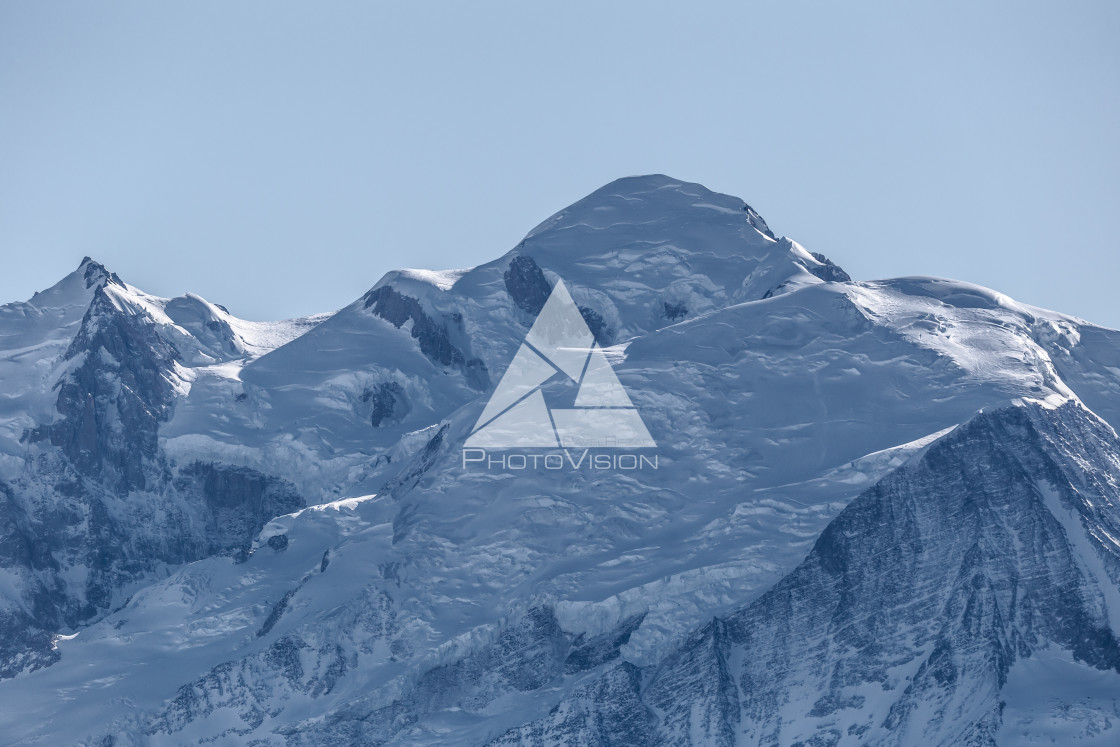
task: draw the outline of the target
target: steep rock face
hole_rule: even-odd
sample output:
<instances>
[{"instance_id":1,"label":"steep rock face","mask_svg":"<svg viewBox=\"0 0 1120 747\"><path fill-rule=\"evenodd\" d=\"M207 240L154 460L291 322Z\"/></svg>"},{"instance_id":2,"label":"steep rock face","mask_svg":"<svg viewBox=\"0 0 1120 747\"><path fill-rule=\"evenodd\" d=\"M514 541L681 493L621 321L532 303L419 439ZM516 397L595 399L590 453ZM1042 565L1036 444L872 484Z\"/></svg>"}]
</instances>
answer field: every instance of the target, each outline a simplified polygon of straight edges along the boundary
<instances>
[{"instance_id":1,"label":"steep rock face","mask_svg":"<svg viewBox=\"0 0 1120 747\"><path fill-rule=\"evenodd\" d=\"M57 629L61 622L55 599L58 589L46 587L43 581L57 567L46 544L36 536L30 522L9 487L0 481L0 569L17 577L24 591L21 599L0 599L0 679L11 677L22 671L30 671L55 663L59 654L54 648L52 631Z\"/></svg>"},{"instance_id":2,"label":"steep rock face","mask_svg":"<svg viewBox=\"0 0 1120 747\"><path fill-rule=\"evenodd\" d=\"M362 393L362 402L370 405L370 424L376 428L386 423L398 423L407 415L411 408L402 386L395 382L386 382L378 384L375 388Z\"/></svg>"},{"instance_id":3,"label":"steep rock face","mask_svg":"<svg viewBox=\"0 0 1120 747\"><path fill-rule=\"evenodd\" d=\"M123 287L124 283L116 273L110 271L103 265L86 256L83 259L79 268L85 283L85 287L88 289L100 288L107 284L111 284L119 287Z\"/></svg>"},{"instance_id":4,"label":"steep rock face","mask_svg":"<svg viewBox=\"0 0 1120 747\"><path fill-rule=\"evenodd\" d=\"M411 698L413 710L424 712L444 709L454 705L472 710L480 710L496 698L508 692L532 691L557 682L563 675L563 667L568 649L568 640L550 608L531 608L521 621L502 630L493 643L464 658L428 671L421 677Z\"/></svg>"},{"instance_id":5,"label":"steep rock face","mask_svg":"<svg viewBox=\"0 0 1120 747\"><path fill-rule=\"evenodd\" d=\"M13 488L0 485L0 571L12 579L0 601L0 679L56 662L54 635L87 626L124 602L132 591L165 575L169 569L218 553L242 558L254 538L271 518L303 507L305 501L290 483L246 468L206 463L191 464L159 483L123 495L80 477L64 465L55 465L57 483L44 489L22 483Z\"/></svg>"},{"instance_id":6,"label":"steep rock face","mask_svg":"<svg viewBox=\"0 0 1120 747\"><path fill-rule=\"evenodd\" d=\"M87 257L75 273L32 299L19 314L24 323L50 318L73 319L69 342L60 352L43 389L54 394L54 413L23 432L23 466L0 492L0 575L11 582L0 585L0 679L57 662L56 635L83 628L121 604L135 588L166 575L168 569L217 553L243 553L267 520L305 504L291 484L250 469L211 464L178 466L159 449L160 429L187 388L181 354L173 340L187 341L195 351L206 348L161 312L165 305L181 316L184 306L211 307L200 299L158 300L124 284L118 277ZM21 340L49 351L66 330L42 331L32 326L28 331L48 341ZM234 352L232 327L216 330ZM3 363L24 363L20 356ZM216 331L203 325L197 332Z\"/></svg>"},{"instance_id":7,"label":"steep rock face","mask_svg":"<svg viewBox=\"0 0 1120 747\"><path fill-rule=\"evenodd\" d=\"M484 389L490 384L485 365L480 359L468 357L451 341L446 323L440 323L427 313L417 299L400 293L387 285L371 290L365 297L364 306L371 309L377 315L399 328L406 323L411 322L411 336L416 339L423 354L436 364L461 370L468 381L477 389ZM461 323L461 317L451 319L452 323Z\"/></svg>"},{"instance_id":8,"label":"steep rock face","mask_svg":"<svg viewBox=\"0 0 1120 747\"><path fill-rule=\"evenodd\" d=\"M518 255L511 259L509 266L504 274L505 287L518 308L534 317L540 312L551 292L552 287L535 261L530 256Z\"/></svg>"},{"instance_id":9,"label":"steep rock face","mask_svg":"<svg viewBox=\"0 0 1120 747\"><path fill-rule=\"evenodd\" d=\"M513 257L504 275L505 286L515 304L532 319L540 312L552 289L542 270L531 257L519 254ZM612 344L614 335L601 314L588 306L578 306L581 315L587 323L597 343L602 347Z\"/></svg>"},{"instance_id":10,"label":"steep rock face","mask_svg":"<svg viewBox=\"0 0 1120 747\"><path fill-rule=\"evenodd\" d=\"M284 480L243 467L209 463L195 463L180 470L177 488L183 493L201 495L206 519L205 535L208 545L205 554L226 553L244 553L264 525L275 516L286 514L303 507L304 501L293 485Z\"/></svg>"},{"instance_id":11,"label":"steep rock face","mask_svg":"<svg viewBox=\"0 0 1120 747\"><path fill-rule=\"evenodd\" d=\"M1000 692L1015 661L1056 646L1092 668L1120 673L1120 644L1115 633L1117 584L1120 573L1115 536L1120 527L1120 446L1112 430L1072 402L1060 408L1015 407L981 415L932 446L916 464L900 469L855 501L827 528L804 563L753 605L703 630L658 669L643 697L657 709L668 743L733 744L736 738L750 743L993 744L1000 725ZM1086 472L1083 449L1099 460Z\"/></svg>"},{"instance_id":12,"label":"steep rock face","mask_svg":"<svg viewBox=\"0 0 1120 747\"><path fill-rule=\"evenodd\" d=\"M568 698L550 712L547 718L535 723L513 729L489 743L493 747L547 747L560 744L584 747L646 747L657 743L656 717L640 699L641 672L637 667L625 662L610 669L601 677L581 686Z\"/></svg>"},{"instance_id":13,"label":"steep rock face","mask_svg":"<svg viewBox=\"0 0 1120 747\"><path fill-rule=\"evenodd\" d=\"M849 282L852 278L840 267L824 255L818 252L810 252L811 256L820 264L816 265L810 265L807 269L813 274L819 278L827 282Z\"/></svg>"},{"instance_id":14,"label":"steep rock face","mask_svg":"<svg viewBox=\"0 0 1120 747\"><path fill-rule=\"evenodd\" d=\"M748 204L744 204L742 210L747 214L748 221L750 225L766 236L773 239L777 238L758 212Z\"/></svg>"},{"instance_id":15,"label":"steep rock face","mask_svg":"<svg viewBox=\"0 0 1120 747\"><path fill-rule=\"evenodd\" d=\"M65 357L74 367L59 385L57 408L62 418L50 427L50 439L82 474L96 479L118 490L143 489L157 455L158 426L169 417L175 395L174 366L179 357L178 351L157 333L153 324L142 316L124 311L103 289L99 288Z\"/></svg>"},{"instance_id":16,"label":"steep rock face","mask_svg":"<svg viewBox=\"0 0 1120 747\"><path fill-rule=\"evenodd\" d=\"M105 286L123 287L118 277L87 257L78 268L51 287L37 293L29 301L3 304L0 308L0 379L4 395L0 400L0 469L9 479L19 472L15 459L23 457L26 443L49 439L48 427L56 413L57 392L52 389L56 378L55 366L69 348L95 294Z\"/></svg>"}]
</instances>

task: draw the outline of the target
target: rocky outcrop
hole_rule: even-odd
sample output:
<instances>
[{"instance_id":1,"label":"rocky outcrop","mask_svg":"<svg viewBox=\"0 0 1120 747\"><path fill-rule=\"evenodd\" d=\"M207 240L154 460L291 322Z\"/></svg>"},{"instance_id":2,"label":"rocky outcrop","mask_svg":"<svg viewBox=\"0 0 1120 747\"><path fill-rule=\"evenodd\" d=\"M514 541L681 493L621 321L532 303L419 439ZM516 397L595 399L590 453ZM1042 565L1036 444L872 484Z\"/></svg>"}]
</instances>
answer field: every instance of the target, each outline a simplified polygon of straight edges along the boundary
<instances>
[{"instance_id":1,"label":"rocky outcrop","mask_svg":"<svg viewBox=\"0 0 1120 747\"><path fill-rule=\"evenodd\" d=\"M22 671L31 671L54 663L59 657L53 645L53 630L57 630L61 623L57 601L59 594L58 585L46 586L42 579L58 569L49 547L37 536L28 518L8 485L0 482L0 569L19 578L24 590L20 605L13 600L0 600L0 679L11 677Z\"/></svg>"},{"instance_id":2,"label":"rocky outcrop","mask_svg":"<svg viewBox=\"0 0 1120 747\"><path fill-rule=\"evenodd\" d=\"M148 489L124 495L79 477L67 466L54 466L60 471L52 492L19 495L17 490L0 483L0 572L16 580L8 587L19 596L7 599L8 607L0 607L0 679L53 663L59 658L53 644L55 634L89 625L123 602L125 590L166 575L168 569L216 554L244 557L257 534L271 518L303 508L305 501L290 483L247 468L197 462L181 470L176 478L156 485L148 473Z\"/></svg>"},{"instance_id":3,"label":"rocky outcrop","mask_svg":"<svg viewBox=\"0 0 1120 747\"><path fill-rule=\"evenodd\" d=\"M446 322L439 322L427 313L418 299L397 292L392 286L386 285L375 289L366 294L363 306L398 328L411 321L411 336L416 339L423 354L436 365L459 369L470 385L477 389L483 389L489 386L489 379L485 364L481 359L470 357L452 342ZM463 318L454 316L449 320L452 324L461 325Z\"/></svg>"},{"instance_id":4,"label":"rocky outcrop","mask_svg":"<svg viewBox=\"0 0 1120 747\"><path fill-rule=\"evenodd\" d=\"M631 664L623 663L608 670L602 677L579 687L560 705L554 708L545 719L510 731L491 742L492 747L548 747L552 745L593 745L607 747L648 747L659 743L655 715L641 700L641 671Z\"/></svg>"},{"instance_id":5,"label":"rocky outcrop","mask_svg":"<svg viewBox=\"0 0 1120 747\"><path fill-rule=\"evenodd\" d=\"M443 448L449 426L444 424L429 439L424 446L399 473L393 476L383 487L384 491L398 498L417 485L424 476L435 464ZM398 534L406 531L407 521L399 521L400 517L394 520L395 530Z\"/></svg>"},{"instance_id":6,"label":"rocky outcrop","mask_svg":"<svg viewBox=\"0 0 1120 747\"><path fill-rule=\"evenodd\" d=\"M411 408L402 386L395 382L380 383L376 388L367 390L362 394L361 401L368 404L370 408L370 422L373 427L378 428L385 424L393 424L398 423L407 415Z\"/></svg>"},{"instance_id":7,"label":"rocky outcrop","mask_svg":"<svg viewBox=\"0 0 1120 747\"><path fill-rule=\"evenodd\" d=\"M551 293L552 288L538 264L528 255L515 255L504 275L506 289L517 307L526 312L530 318L535 318L540 312ZM580 305L579 310L599 346L610 346L614 341L614 330L610 329L602 315L591 307Z\"/></svg>"},{"instance_id":8,"label":"rocky outcrop","mask_svg":"<svg viewBox=\"0 0 1120 747\"><path fill-rule=\"evenodd\" d=\"M180 471L176 486L180 492L200 496L206 523L206 554L240 554L247 551L254 538L268 521L277 516L292 512L304 506L306 502L294 486L285 480L267 475L245 467L199 462L188 466Z\"/></svg>"},{"instance_id":9,"label":"rocky outcrop","mask_svg":"<svg viewBox=\"0 0 1120 747\"><path fill-rule=\"evenodd\" d=\"M748 221L752 227L772 239L776 239L775 235L757 211L756 211L748 204L744 204L742 210L747 214Z\"/></svg>"},{"instance_id":10,"label":"rocky outcrop","mask_svg":"<svg viewBox=\"0 0 1120 747\"><path fill-rule=\"evenodd\" d=\"M1073 403L1056 410L1016 407L983 414L932 446L920 461L893 474L850 505L823 533L805 563L755 603L726 619L712 623L658 669L644 698L659 708L664 732L681 738L698 728L716 745L735 735L750 742L808 743L835 735L859 735L876 744L911 744L920 739L941 743L992 745L1000 720L1000 692L1013 662L1051 644L1071 652L1074 658L1097 668L1120 672L1120 644L1110 627L1105 600L1120 573L1115 545L1102 540L1120 531L1120 445L1108 427ZM1086 474L1080 465L1085 442L1110 466L1103 475ZM1103 563L1108 578L1097 578L1084 570ZM792 711L802 715L793 726L781 717Z\"/></svg>"},{"instance_id":11,"label":"rocky outcrop","mask_svg":"<svg viewBox=\"0 0 1120 747\"><path fill-rule=\"evenodd\" d=\"M98 288L77 334L64 357L74 366L58 385L57 409L62 418L50 426L50 442L61 450L80 473L121 491L144 488L157 456L159 424L170 417L174 396L173 373L179 352L158 334L153 323L145 317L121 310L103 288Z\"/></svg>"},{"instance_id":12,"label":"rocky outcrop","mask_svg":"<svg viewBox=\"0 0 1120 747\"><path fill-rule=\"evenodd\" d=\"M539 314L550 294L552 289L541 269L533 259L526 255L516 255L512 259L508 268L504 274L505 287L516 306L534 318Z\"/></svg>"},{"instance_id":13,"label":"rocky outcrop","mask_svg":"<svg viewBox=\"0 0 1120 747\"><path fill-rule=\"evenodd\" d=\"M166 575L169 569L214 554L243 555L267 520L304 506L304 500L289 483L249 469L215 464L191 464L179 471L159 450L159 429L170 417L180 390L180 350L169 340L183 331L168 326L142 297L99 264L86 259L74 278L92 292L89 304L61 359L62 373L55 388L56 419L25 431L29 469L0 490L0 576L10 579L0 603L0 679L53 663L59 658L53 642L58 633L80 630L122 603L132 588ZM228 325L215 331L223 339L233 339Z\"/></svg>"},{"instance_id":14,"label":"rocky outcrop","mask_svg":"<svg viewBox=\"0 0 1120 747\"><path fill-rule=\"evenodd\" d=\"M983 413L931 446L921 459L896 471L850 504L826 529L803 564L755 602L698 630L682 646L644 674L644 686L626 687L621 667L606 672L559 703L548 716L505 734L497 744L764 744L825 745L847 740L876 745L950 744L995 746L1003 707L1001 695L1013 663L1042 651L1059 648L1090 667L1120 674L1120 645L1108 614L1120 575L1120 551L1112 537L1120 536L1120 442L1108 426L1073 402L1054 410L1032 405ZM1086 458L1101 467L1087 473Z\"/></svg>"},{"instance_id":15,"label":"rocky outcrop","mask_svg":"<svg viewBox=\"0 0 1120 747\"><path fill-rule=\"evenodd\" d=\"M822 280L829 282L847 282L851 281L850 275L824 255L817 252L809 252L820 264L808 268L811 273Z\"/></svg>"}]
</instances>

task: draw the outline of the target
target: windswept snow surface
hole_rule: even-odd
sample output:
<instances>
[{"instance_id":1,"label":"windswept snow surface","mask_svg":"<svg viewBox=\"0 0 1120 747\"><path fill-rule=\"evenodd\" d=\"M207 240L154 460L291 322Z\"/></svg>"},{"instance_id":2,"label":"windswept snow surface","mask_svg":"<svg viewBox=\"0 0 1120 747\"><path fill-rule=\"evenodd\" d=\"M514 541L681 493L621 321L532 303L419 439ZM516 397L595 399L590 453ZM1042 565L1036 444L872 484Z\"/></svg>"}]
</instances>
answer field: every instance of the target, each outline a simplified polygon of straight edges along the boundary
<instances>
[{"instance_id":1,"label":"windswept snow surface","mask_svg":"<svg viewBox=\"0 0 1120 747\"><path fill-rule=\"evenodd\" d=\"M509 253L477 268L440 272L401 269L333 315L271 324L244 322L196 296L158 300L120 282L105 291L121 308L146 317L179 352L174 404L159 428L159 453L172 477L195 462L245 467L293 484L311 507L275 519L261 531L247 560L216 556L173 569L134 593L123 607L55 641L58 663L0 682L0 731L14 744L95 743L110 735L120 744L260 743L483 744L526 724L637 696L628 689L713 619L750 605L801 563L828 524L856 497L915 461L981 411L1020 406L1083 406L1114 426L1120 424L1120 334L962 282L920 277L861 282L769 228L744 201L657 174L615 181L543 222ZM461 447L557 279L562 279L656 442L656 469L491 469L464 463ZM71 277L31 301L1 309L5 479L24 479L44 445L20 437L56 417L52 387L67 370L62 358L92 296L83 279ZM1028 719L1034 665L1014 665L1000 744L1023 743L1070 726L1064 700L1046 718ZM560 375L542 387L549 407L570 407L576 386ZM1095 735L1110 735L1108 698L1094 700ZM1071 670L1089 694L1118 682ZM540 734L573 734L564 723Z\"/></svg>"}]
</instances>

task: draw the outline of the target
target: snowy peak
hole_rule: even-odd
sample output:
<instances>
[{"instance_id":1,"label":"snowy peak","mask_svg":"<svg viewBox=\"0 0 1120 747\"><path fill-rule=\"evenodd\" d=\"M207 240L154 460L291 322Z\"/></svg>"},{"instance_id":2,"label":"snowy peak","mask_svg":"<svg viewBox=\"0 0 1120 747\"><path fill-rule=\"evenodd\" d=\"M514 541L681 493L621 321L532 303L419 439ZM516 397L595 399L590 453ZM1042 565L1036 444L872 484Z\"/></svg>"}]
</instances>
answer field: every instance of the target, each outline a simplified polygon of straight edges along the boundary
<instances>
[{"instance_id":1,"label":"snowy peak","mask_svg":"<svg viewBox=\"0 0 1120 747\"><path fill-rule=\"evenodd\" d=\"M85 281L86 288L101 287L106 284L111 283L122 287L125 285L116 274L110 271L103 265L86 256L82 261L78 269Z\"/></svg>"},{"instance_id":2,"label":"snowy peak","mask_svg":"<svg viewBox=\"0 0 1120 747\"><path fill-rule=\"evenodd\" d=\"M1101 418L1120 425L1120 335L964 283L928 278L856 282L831 260L773 232L747 203L661 174L616 180L549 218L504 256L465 271L397 270L329 318L251 324L194 294L168 299L143 293L92 260L31 302L0 307L0 620L0 734L17 743L209 743L230 739L265 744L991 744L1004 727L1042 734L1026 693L1036 692L1049 720L1090 715L1082 728L1115 745L1120 606L1120 444ZM573 452L559 466L504 458L518 448L489 443L486 464L463 462L467 440L532 424L558 450L565 446L564 413L577 413L580 429L601 416L618 442L622 416L636 418L656 445L654 468L629 469ZM1087 693L1097 682L1109 697L1073 699L1036 672L1049 656Z\"/></svg>"},{"instance_id":3,"label":"snowy peak","mask_svg":"<svg viewBox=\"0 0 1120 747\"><path fill-rule=\"evenodd\" d=\"M762 217L740 198L714 192L700 185L657 174L619 179L600 188L539 224L515 248L498 260L471 269L440 272L401 270L386 274L360 302L382 314L388 297L408 299L417 309L406 316L438 320L452 339L458 322L441 324L439 318L460 320L468 338L474 331L473 347L490 368L497 362L485 359L484 349L508 333L494 329L494 320L512 314L523 328L528 326L557 282L563 279L600 345L618 344L651 330L737 303L763 299L815 283L851 280L846 273L822 255L813 255L789 239L776 239ZM508 295L494 295L494 289L504 287ZM462 339L459 348L472 346ZM507 351L499 349L500 361Z\"/></svg>"},{"instance_id":4,"label":"snowy peak","mask_svg":"<svg viewBox=\"0 0 1120 747\"><path fill-rule=\"evenodd\" d=\"M91 259L86 256L74 271L68 274L49 288L39 291L26 302L10 304L0 308L24 307L35 310L41 314L48 314L52 310L65 312L68 308L72 313L65 316L72 317L74 309L82 309L76 316L80 317L93 299L94 292L108 284L122 288L124 284L115 272L106 269L104 265Z\"/></svg>"},{"instance_id":5,"label":"snowy peak","mask_svg":"<svg viewBox=\"0 0 1120 747\"><path fill-rule=\"evenodd\" d=\"M29 301L9 303L0 307L0 381L3 385L4 407L0 408L0 455L13 457L24 452L20 442L26 432L53 418L55 394L52 389L59 375L58 366L63 359L95 298L107 288L121 289L125 287L118 277L103 266L87 257L78 267L49 288L35 293ZM0 464L19 472L21 460L5 464L0 456Z\"/></svg>"},{"instance_id":6,"label":"snowy peak","mask_svg":"<svg viewBox=\"0 0 1120 747\"><path fill-rule=\"evenodd\" d=\"M114 286L98 286L80 328L64 356L70 368L59 382L56 408L60 418L49 426L50 439L80 472L125 491L145 486L148 463L157 455L158 424L168 418L177 389L176 370L180 352L160 335L157 325L149 316L121 302L127 298Z\"/></svg>"},{"instance_id":7,"label":"snowy peak","mask_svg":"<svg viewBox=\"0 0 1120 747\"><path fill-rule=\"evenodd\" d=\"M740 198L715 192L699 184L691 183L660 174L620 178L602 187L557 213L529 232L525 241L530 241L547 231L563 231L576 228L601 230L616 226L627 225L635 228L648 224L661 225L681 221L690 215L692 219L710 219L713 213L721 214L752 229L747 235L757 233L759 237L774 240L775 236L758 213Z\"/></svg>"},{"instance_id":8,"label":"snowy peak","mask_svg":"<svg viewBox=\"0 0 1120 747\"><path fill-rule=\"evenodd\" d=\"M156 326L167 342L178 348L184 365L195 367L256 357L295 338L322 320L323 315L277 322L251 322L234 317L224 306L214 304L192 292L173 298L165 298L153 295L126 283L115 273L87 257L76 270L51 289L36 295L32 302L54 295L66 296L85 302L86 308L97 304L99 316L111 312L140 318ZM86 294L72 292L75 287L85 288Z\"/></svg>"},{"instance_id":9,"label":"snowy peak","mask_svg":"<svg viewBox=\"0 0 1120 747\"><path fill-rule=\"evenodd\" d=\"M559 276L569 284L578 303L598 312L618 342L662 326L737 303L758 300L822 282L851 280L843 270L823 257L815 256L787 238L778 239L757 212L741 199L663 175L651 175L615 180L536 226L503 262L518 256L529 257L547 273L550 284ZM590 296L597 291L608 296L597 303ZM580 298L580 285L587 285L589 294Z\"/></svg>"},{"instance_id":10,"label":"snowy peak","mask_svg":"<svg viewBox=\"0 0 1120 747\"><path fill-rule=\"evenodd\" d=\"M170 299L154 296L128 284L102 264L86 256L75 270L27 301L0 305L0 376L6 399L0 411L0 476L20 474L28 443L42 442L49 433L77 464L104 466L104 459L91 448L96 442L103 453L111 429L116 431L117 451L128 441L147 440L145 459L153 455L156 425L170 417L174 401L188 394L192 381L215 371L222 377L235 376L240 365L291 341L322 321L322 316L276 322L253 322L237 319L224 308L192 294ZM130 433L121 423L136 425L135 417L155 417ZM115 466L121 475L135 470L123 462ZM119 421L116 413L118 405L124 409ZM67 427L77 428L73 433L61 433Z\"/></svg>"}]
</instances>

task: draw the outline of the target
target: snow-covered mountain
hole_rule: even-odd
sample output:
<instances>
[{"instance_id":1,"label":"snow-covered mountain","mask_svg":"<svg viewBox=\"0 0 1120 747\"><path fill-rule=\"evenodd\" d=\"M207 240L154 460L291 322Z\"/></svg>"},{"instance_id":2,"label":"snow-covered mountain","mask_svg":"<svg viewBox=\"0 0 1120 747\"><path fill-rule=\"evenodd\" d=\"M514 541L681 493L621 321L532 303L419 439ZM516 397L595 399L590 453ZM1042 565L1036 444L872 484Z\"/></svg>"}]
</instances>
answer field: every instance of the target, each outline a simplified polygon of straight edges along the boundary
<instances>
[{"instance_id":1,"label":"snow-covered mountain","mask_svg":"<svg viewBox=\"0 0 1120 747\"><path fill-rule=\"evenodd\" d=\"M744 201L660 175L617 180L545 221L502 258L469 270L392 272L338 313L276 323L249 323L196 296L153 298L89 259L51 289L0 309L0 731L11 744L635 744L954 744L1115 743L1120 736L1120 345L1120 333L1017 302L987 288L932 277L853 282L837 264L775 234ZM657 444L643 470L566 453L564 465L488 466L466 461L462 447L557 281L561 279ZM541 390L550 407L572 403L573 383L556 375Z\"/></svg>"}]
</instances>

